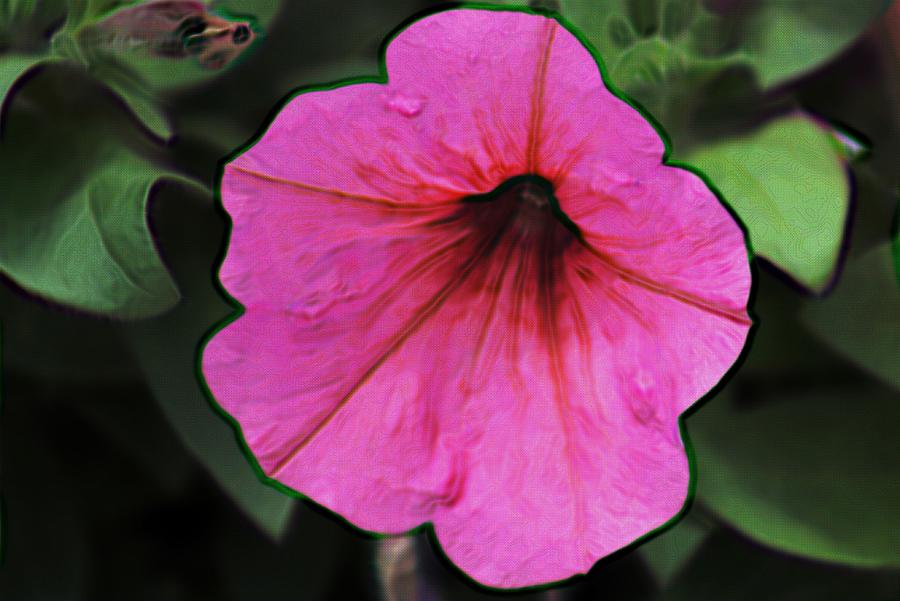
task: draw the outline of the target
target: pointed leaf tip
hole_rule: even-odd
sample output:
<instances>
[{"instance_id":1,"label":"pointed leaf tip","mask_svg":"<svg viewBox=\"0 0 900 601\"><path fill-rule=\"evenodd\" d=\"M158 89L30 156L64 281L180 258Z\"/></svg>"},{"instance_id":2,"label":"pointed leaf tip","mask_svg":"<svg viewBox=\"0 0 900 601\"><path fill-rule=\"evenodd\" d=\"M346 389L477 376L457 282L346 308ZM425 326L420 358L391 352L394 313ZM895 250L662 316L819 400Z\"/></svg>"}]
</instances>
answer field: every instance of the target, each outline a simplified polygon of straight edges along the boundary
<instances>
[{"instance_id":1,"label":"pointed leaf tip","mask_svg":"<svg viewBox=\"0 0 900 601\"><path fill-rule=\"evenodd\" d=\"M814 292L820 292L828 286L835 271L848 214L851 190L844 157L838 152L834 135L820 123L801 113L777 119L746 135L699 147L687 156L687 161L704 171L719 189L747 226L754 251Z\"/></svg>"}]
</instances>

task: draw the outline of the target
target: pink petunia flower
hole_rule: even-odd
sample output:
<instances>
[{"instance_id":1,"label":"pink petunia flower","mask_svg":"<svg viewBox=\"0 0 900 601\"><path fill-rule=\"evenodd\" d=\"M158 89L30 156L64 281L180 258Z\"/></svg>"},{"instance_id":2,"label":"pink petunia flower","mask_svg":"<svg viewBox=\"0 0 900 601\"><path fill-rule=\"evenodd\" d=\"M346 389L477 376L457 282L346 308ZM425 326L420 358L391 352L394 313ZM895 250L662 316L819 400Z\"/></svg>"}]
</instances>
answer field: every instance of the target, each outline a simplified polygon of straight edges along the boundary
<instances>
[{"instance_id":1,"label":"pink petunia flower","mask_svg":"<svg viewBox=\"0 0 900 601\"><path fill-rule=\"evenodd\" d=\"M683 508L689 488L689 464L678 428L678 416L719 382L741 352L752 323L746 311L751 279L745 239L739 226L697 175L663 163L664 143L640 113L606 89L597 63L583 43L554 18L520 11L456 9L425 17L399 33L386 50L387 83L362 83L303 93L289 100L262 138L225 166L220 196L233 221L230 249L220 271L222 284L246 310L211 339L203 354L203 370L213 396L236 421L264 473L367 530L398 535L428 521L447 556L467 574L490 587L522 587L566 579L667 522Z\"/></svg>"}]
</instances>

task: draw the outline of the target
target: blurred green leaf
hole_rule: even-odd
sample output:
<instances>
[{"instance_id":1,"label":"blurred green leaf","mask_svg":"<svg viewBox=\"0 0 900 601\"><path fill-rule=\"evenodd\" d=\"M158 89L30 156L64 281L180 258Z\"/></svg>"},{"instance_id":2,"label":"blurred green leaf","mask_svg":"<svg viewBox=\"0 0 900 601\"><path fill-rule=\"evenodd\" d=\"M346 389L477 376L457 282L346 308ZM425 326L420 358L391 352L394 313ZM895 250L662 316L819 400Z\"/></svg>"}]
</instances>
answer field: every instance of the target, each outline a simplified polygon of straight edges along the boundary
<instances>
[{"instance_id":1,"label":"blurred green leaf","mask_svg":"<svg viewBox=\"0 0 900 601\"><path fill-rule=\"evenodd\" d=\"M19 32L31 18L39 3L32 0L0 0L0 110L5 106L8 94L13 85L20 77L46 57L46 53L39 50L32 44L24 44L17 39L24 33L26 37L30 32Z\"/></svg>"},{"instance_id":2,"label":"blurred green leaf","mask_svg":"<svg viewBox=\"0 0 900 601\"><path fill-rule=\"evenodd\" d=\"M712 18L703 8L699 0L603 0L599 2L586 0L564 0L560 12L584 34L601 55L614 84L630 94L647 106L660 104L660 96L668 96L672 85L677 85L677 77L695 69L707 71L721 69L736 61L701 53L696 40L707 40L717 32L704 17ZM628 44L633 33L634 39Z\"/></svg>"},{"instance_id":3,"label":"blurred green leaf","mask_svg":"<svg viewBox=\"0 0 900 601\"><path fill-rule=\"evenodd\" d=\"M40 62L44 57L37 55L0 54L0 108L4 107L7 96L14 83L31 68Z\"/></svg>"},{"instance_id":4,"label":"blurred green leaf","mask_svg":"<svg viewBox=\"0 0 900 601\"><path fill-rule=\"evenodd\" d=\"M67 0L0 0L0 47L9 46L14 48L29 47L36 47L46 43L42 35L50 27L56 23L65 15L67 8Z\"/></svg>"},{"instance_id":5,"label":"blurred green leaf","mask_svg":"<svg viewBox=\"0 0 900 601\"><path fill-rule=\"evenodd\" d=\"M732 9L741 20L744 31L740 51L754 66L764 87L771 87L814 68L842 51L864 32L867 26L887 9L892 0L855 0L851 3L844 0L764 0L757 2L740 2Z\"/></svg>"},{"instance_id":6,"label":"blurred green leaf","mask_svg":"<svg viewBox=\"0 0 900 601\"><path fill-rule=\"evenodd\" d=\"M900 289L897 284L890 243L885 243L860 257L850 261L835 291L827 299L809 302L802 313L802 322L822 340L860 367L900 389Z\"/></svg>"},{"instance_id":7,"label":"blurred green leaf","mask_svg":"<svg viewBox=\"0 0 900 601\"><path fill-rule=\"evenodd\" d=\"M799 114L774 120L751 134L698 148L686 157L686 161L703 170L746 224L754 251L812 290L821 291L829 284L835 269L843 236L850 198L850 186L843 159L837 151L832 133L808 117Z\"/></svg>"},{"instance_id":8,"label":"blurred green leaf","mask_svg":"<svg viewBox=\"0 0 900 601\"><path fill-rule=\"evenodd\" d=\"M26 149L13 144L5 146L0 168L0 178L5 183L0 212L0 268L25 289L50 300L90 312L127 319L140 318L164 312L177 302L179 295L159 257L146 223L147 206L154 183L166 174L125 148L109 146L91 162L86 160L81 173L50 177L41 175L50 165L44 163L42 147Z\"/></svg>"},{"instance_id":9,"label":"blurred green leaf","mask_svg":"<svg viewBox=\"0 0 900 601\"><path fill-rule=\"evenodd\" d=\"M37 0L0 0L0 17L3 21L14 20L29 15L39 3Z\"/></svg>"},{"instance_id":10,"label":"blurred green leaf","mask_svg":"<svg viewBox=\"0 0 900 601\"><path fill-rule=\"evenodd\" d=\"M560 12L585 34L598 50L611 71L615 69L623 51L620 36L610 36L610 31L622 32L622 16L629 22L634 33L646 40L655 40L682 51L684 56L697 60L717 56L752 65L764 87L770 87L815 67L838 53L863 32L867 25L887 8L889 0L861 0L849 4L844 0L762 0L758 2L730 2L727 7L714 12L708 6L715 3L693 0L563 0ZM515 0L510 4L526 4Z\"/></svg>"},{"instance_id":11,"label":"blurred green leaf","mask_svg":"<svg viewBox=\"0 0 900 601\"><path fill-rule=\"evenodd\" d=\"M806 389L793 394L777 392L749 403L737 403L727 395L714 398L686 420L697 459L697 499L738 530L757 541L782 550L812 558L862 567L900 567L900 545L896 536L900 522L900 432L900 404L892 390L870 384L824 386L817 392Z\"/></svg>"},{"instance_id":12,"label":"blurred green leaf","mask_svg":"<svg viewBox=\"0 0 900 601\"><path fill-rule=\"evenodd\" d=\"M643 84L662 85L665 75L673 69L682 68L686 62L685 56L676 49L659 38L652 38L639 41L623 52L610 73L615 84L631 90Z\"/></svg>"},{"instance_id":13,"label":"blurred green leaf","mask_svg":"<svg viewBox=\"0 0 900 601\"><path fill-rule=\"evenodd\" d=\"M659 29L660 5L659 0L630 0L626 2L626 8L628 16L635 31L642 36L647 36L655 34Z\"/></svg>"},{"instance_id":14,"label":"blurred green leaf","mask_svg":"<svg viewBox=\"0 0 900 601\"><path fill-rule=\"evenodd\" d=\"M151 133L164 140L170 139L174 133L169 120L163 107L163 102L144 86L130 78L128 73L118 72L117 65L109 64L96 70L92 73L102 80L112 91L118 95L143 125L149 129Z\"/></svg>"},{"instance_id":15,"label":"blurred green leaf","mask_svg":"<svg viewBox=\"0 0 900 601\"><path fill-rule=\"evenodd\" d=\"M900 235L895 236L892 246L893 255L895 268L898 284L900 284Z\"/></svg>"},{"instance_id":16,"label":"blurred green leaf","mask_svg":"<svg viewBox=\"0 0 900 601\"><path fill-rule=\"evenodd\" d=\"M0 146L0 179L4 184L0 196L0 270L25 290L42 298L90 313L123 319L137 319L164 312L178 301L178 294L158 254L146 221L147 208L159 179L192 183L186 178L153 163L161 157L161 148L150 141L98 85L73 64L59 60L41 69L22 90L21 101L14 104L6 117L3 142Z\"/></svg>"},{"instance_id":17,"label":"blurred green leaf","mask_svg":"<svg viewBox=\"0 0 900 601\"><path fill-rule=\"evenodd\" d=\"M773 553L757 546L727 531L719 531L706 540L663 597L664 601L882 601L894 599L900 585L895 574L837 568Z\"/></svg>"},{"instance_id":18,"label":"blurred green leaf","mask_svg":"<svg viewBox=\"0 0 900 601\"><path fill-rule=\"evenodd\" d=\"M698 8L699 0L665 0L662 6L661 34L667 39L675 39L681 34L686 31L695 18Z\"/></svg>"},{"instance_id":19,"label":"blurred green leaf","mask_svg":"<svg viewBox=\"0 0 900 601\"><path fill-rule=\"evenodd\" d=\"M692 558L711 531L711 526L697 517L695 511L689 513L671 528L639 547L639 551L650 567L659 585L664 588L668 586L670 582Z\"/></svg>"},{"instance_id":20,"label":"blurred green leaf","mask_svg":"<svg viewBox=\"0 0 900 601\"><path fill-rule=\"evenodd\" d=\"M55 56L86 65L90 73L110 89L151 133L164 140L171 139L173 132L164 107L164 102L140 77L135 71L120 62L112 60L90 62L81 49L72 34L64 30L55 34L51 41L52 48Z\"/></svg>"},{"instance_id":21,"label":"blurred green leaf","mask_svg":"<svg viewBox=\"0 0 900 601\"><path fill-rule=\"evenodd\" d=\"M268 26L278 15L282 7L282 0L219 0L213 4L216 11L239 18L251 17L259 24L263 26Z\"/></svg>"},{"instance_id":22,"label":"blurred green leaf","mask_svg":"<svg viewBox=\"0 0 900 601\"><path fill-rule=\"evenodd\" d=\"M207 331L231 313L232 309L220 296L213 284L213 268L225 229L222 219L214 210L208 197L199 204L195 196L173 187L170 192L178 197L177 201L160 204L161 217L153 221L158 229L162 248L167 252L184 295L183 301L168 314L146 321L122 325L122 333L159 404L185 444L237 504L271 537L280 537L296 501L262 482L243 451L234 429L214 408L202 389L196 370L199 343Z\"/></svg>"},{"instance_id":23,"label":"blurred green leaf","mask_svg":"<svg viewBox=\"0 0 900 601\"><path fill-rule=\"evenodd\" d=\"M95 19L119 5L126 5L127 1L111 0L68 0L69 8L67 14L66 29L70 29L76 27L83 22L87 20Z\"/></svg>"}]
</instances>

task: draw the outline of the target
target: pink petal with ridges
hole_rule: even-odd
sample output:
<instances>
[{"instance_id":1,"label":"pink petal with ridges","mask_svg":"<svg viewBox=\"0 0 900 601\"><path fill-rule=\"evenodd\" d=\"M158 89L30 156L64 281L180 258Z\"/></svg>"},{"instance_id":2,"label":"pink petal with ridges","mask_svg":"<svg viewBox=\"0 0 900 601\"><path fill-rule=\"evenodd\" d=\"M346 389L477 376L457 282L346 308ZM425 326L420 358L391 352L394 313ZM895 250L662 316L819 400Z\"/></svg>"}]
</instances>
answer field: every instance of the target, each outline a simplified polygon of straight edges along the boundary
<instances>
[{"instance_id":1,"label":"pink petal with ridges","mask_svg":"<svg viewBox=\"0 0 900 601\"><path fill-rule=\"evenodd\" d=\"M204 351L203 371L215 397L238 422L264 472L368 530L399 534L429 520L444 551L462 570L489 587L524 587L568 578L673 518L687 498L689 467L678 429L677 416L719 382L742 350L750 324L745 309L751 279L742 231L699 178L686 171L661 165L663 143L638 112L606 91L591 55L553 19L524 13L462 9L435 14L408 27L387 50L388 85L364 84L300 95L288 104L260 141L226 167L221 197L234 222L229 252L220 273L223 284L247 311L215 336ZM517 180L488 201L463 201L528 172L545 177L581 236L556 219L541 184Z\"/></svg>"}]
</instances>

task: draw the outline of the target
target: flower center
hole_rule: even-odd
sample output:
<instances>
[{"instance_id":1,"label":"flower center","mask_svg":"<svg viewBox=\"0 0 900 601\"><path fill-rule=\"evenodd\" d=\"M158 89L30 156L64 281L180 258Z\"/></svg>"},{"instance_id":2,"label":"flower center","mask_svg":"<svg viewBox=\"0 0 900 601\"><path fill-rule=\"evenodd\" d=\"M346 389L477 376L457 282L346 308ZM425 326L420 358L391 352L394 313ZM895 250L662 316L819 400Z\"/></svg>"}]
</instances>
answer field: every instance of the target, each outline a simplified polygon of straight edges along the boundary
<instances>
[{"instance_id":1,"label":"flower center","mask_svg":"<svg viewBox=\"0 0 900 601\"><path fill-rule=\"evenodd\" d=\"M448 260L445 275L448 285L480 302L489 297L490 314L496 309L499 297L504 297L516 308L507 316L517 323L527 315L539 315L540 335L548 339L552 338L556 308L567 293L567 265L580 251L581 233L575 224L562 212L549 181L537 176L523 175L508 180L489 193L463 198L453 213L427 222L427 226L446 233L434 238L446 245L444 250L427 255L422 265L433 264L441 256L454 258ZM535 311L522 309L530 304Z\"/></svg>"},{"instance_id":2,"label":"flower center","mask_svg":"<svg viewBox=\"0 0 900 601\"><path fill-rule=\"evenodd\" d=\"M487 241L494 238L498 243L502 239L524 248L533 248L554 256L558 255L581 236L577 226L563 213L555 196L550 182L538 176L525 175L509 179L489 194L467 197L461 216L468 225L478 232L478 238Z\"/></svg>"}]
</instances>

